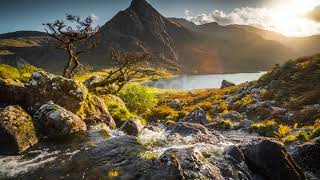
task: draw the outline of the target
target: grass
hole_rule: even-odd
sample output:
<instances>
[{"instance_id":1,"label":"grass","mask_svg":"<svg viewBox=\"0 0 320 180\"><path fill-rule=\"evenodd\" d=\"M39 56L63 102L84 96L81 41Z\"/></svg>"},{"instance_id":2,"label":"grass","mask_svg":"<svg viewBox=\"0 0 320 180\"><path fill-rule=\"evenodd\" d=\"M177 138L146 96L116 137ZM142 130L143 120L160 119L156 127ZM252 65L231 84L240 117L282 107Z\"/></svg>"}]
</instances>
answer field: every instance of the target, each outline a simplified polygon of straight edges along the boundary
<instances>
[{"instance_id":1,"label":"grass","mask_svg":"<svg viewBox=\"0 0 320 180\"><path fill-rule=\"evenodd\" d=\"M0 65L0 78L5 79L16 79L21 81L22 82L28 82L30 77L31 77L32 73L38 71L43 71L39 68L35 67L31 65L26 65L28 64L23 65L18 68L13 67L9 65L1 64Z\"/></svg>"},{"instance_id":2,"label":"grass","mask_svg":"<svg viewBox=\"0 0 320 180\"><path fill-rule=\"evenodd\" d=\"M11 55L16 54L8 50L0 50L0 55Z\"/></svg>"},{"instance_id":3,"label":"grass","mask_svg":"<svg viewBox=\"0 0 320 180\"><path fill-rule=\"evenodd\" d=\"M18 38L16 39L1 39L0 42L0 46L9 47L30 47L41 46L38 44L40 43L34 40L31 40L23 38Z\"/></svg>"}]
</instances>

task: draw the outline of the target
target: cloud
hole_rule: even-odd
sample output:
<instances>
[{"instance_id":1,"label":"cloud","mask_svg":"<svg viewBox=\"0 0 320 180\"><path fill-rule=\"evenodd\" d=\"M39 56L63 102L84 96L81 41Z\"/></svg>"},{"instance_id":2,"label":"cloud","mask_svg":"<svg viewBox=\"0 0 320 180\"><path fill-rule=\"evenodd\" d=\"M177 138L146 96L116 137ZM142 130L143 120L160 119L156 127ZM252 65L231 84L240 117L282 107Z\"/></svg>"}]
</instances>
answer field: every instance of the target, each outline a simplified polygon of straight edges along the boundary
<instances>
[{"instance_id":1,"label":"cloud","mask_svg":"<svg viewBox=\"0 0 320 180\"><path fill-rule=\"evenodd\" d=\"M313 10L308 13L308 18L310 18L310 19L315 21L320 22L320 5L318 6L313 9Z\"/></svg>"},{"instance_id":2,"label":"cloud","mask_svg":"<svg viewBox=\"0 0 320 180\"><path fill-rule=\"evenodd\" d=\"M99 19L99 17L97 15L93 14L91 14L90 17L93 21L94 22L98 21Z\"/></svg>"},{"instance_id":3,"label":"cloud","mask_svg":"<svg viewBox=\"0 0 320 180\"><path fill-rule=\"evenodd\" d=\"M244 25L248 25L272 31L274 31L290 36L306 36L316 34L320 34L320 19L319 23L311 20L304 16L303 16L291 9L261 8L244 7L240 8L236 8L230 12L226 12L221 10L215 10L209 13L205 14L194 15L189 11L185 14L185 18L190 21L198 25L204 24L212 22L216 22L221 25L239 24Z\"/></svg>"}]
</instances>

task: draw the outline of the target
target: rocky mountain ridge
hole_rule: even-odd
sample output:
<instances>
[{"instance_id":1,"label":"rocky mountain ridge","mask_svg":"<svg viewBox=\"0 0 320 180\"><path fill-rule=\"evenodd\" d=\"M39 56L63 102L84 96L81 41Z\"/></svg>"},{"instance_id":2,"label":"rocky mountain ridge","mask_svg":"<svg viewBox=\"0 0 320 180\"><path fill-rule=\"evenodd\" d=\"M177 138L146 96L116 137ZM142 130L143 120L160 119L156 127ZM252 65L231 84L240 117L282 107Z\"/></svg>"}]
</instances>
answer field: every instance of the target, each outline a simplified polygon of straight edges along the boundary
<instances>
[{"instance_id":1,"label":"rocky mountain ridge","mask_svg":"<svg viewBox=\"0 0 320 180\"><path fill-rule=\"evenodd\" d=\"M102 42L98 48L92 52L84 55L80 57L83 64L89 64L97 69L110 66L110 56L111 48L121 49L127 51L139 51L152 53L154 57L150 64L154 66L172 69L180 69L186 73L204 73L247 72L254 72L258 71L269 70L276 64L281 64L290 58L313 54L320 51L318 44L320 43L320 38L316 36L301 38L288 38L276 33L263 30L247 26L236 25L222 26L216 23L211 23L198 26L183 19L175 18L167 18L162 15L145 0L133 0L128 8L118 13L109 21L100 28L102 35ZM33 65L41 67L52 72L60 72L65 62L66 56L65 52L57 50L43 32L33 32L21 31L23 32L9 33L0 35L0 59L4 59L8 59L8 56L1 55L9 51L17 57ZM7 60L1 61L6 64ZM12 59L14 62L17 58Z\"/></svg>"}]
</instances>

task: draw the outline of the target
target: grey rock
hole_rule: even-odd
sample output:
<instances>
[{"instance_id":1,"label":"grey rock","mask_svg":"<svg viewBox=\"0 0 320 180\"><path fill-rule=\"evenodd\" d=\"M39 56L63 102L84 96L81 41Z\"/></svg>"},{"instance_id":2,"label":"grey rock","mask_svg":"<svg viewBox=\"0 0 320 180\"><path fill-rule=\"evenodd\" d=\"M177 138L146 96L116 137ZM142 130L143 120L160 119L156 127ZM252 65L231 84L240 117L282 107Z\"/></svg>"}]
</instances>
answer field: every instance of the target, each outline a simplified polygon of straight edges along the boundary
<instances>
[{"instance_id":1,"label":"grey rock","mask_svg":"<svg viewBox=\"0 0 320 180\"><path fill-rule=\"evenodd\" d=\"M140 120L133 118L128 119L121 127L120 130L124 131L126 134L134 136L138 136L140 131L143 129L143 125L142 125Z\"/></svg>"},{"instance_id":2,"label":"grey rock","mask_svg":"<svg viewBox=\"0 0 320 180\"><path fill-rule=\"evenodd\" d=\"M81 131L85 131L87 130L85 122L81 120L78 116L71 112L58 105L54 104L51 102L48 103L43 105L38 109L34 115L33 119L39 131L42 135L47 136L51 138L54 138L72 134Z\"/></svg>"},{"instance_id":3,"label":"grey rock","mask_svg":"<svg viewBox=\"0 0 320 180\"><path fill-rule=\"evenodd\" d=\"M235 86L235 84L226 80L223 80L221 84L221 88L220 86L221 89L228 87Z\"/></svg>"},{"instance_id":4,"label":"grey rock","mask_svg":"<svg viewBox=\"0 0 320 180\"><path fill-rule=\"evenodd\" d=\"M199 108L198 108L193 111L187 116L182 120L182 122L197 123L204 125L208 123L209 123L209 122L207 118L206 113L203 109Z\"/></svg>"}]
</instances>

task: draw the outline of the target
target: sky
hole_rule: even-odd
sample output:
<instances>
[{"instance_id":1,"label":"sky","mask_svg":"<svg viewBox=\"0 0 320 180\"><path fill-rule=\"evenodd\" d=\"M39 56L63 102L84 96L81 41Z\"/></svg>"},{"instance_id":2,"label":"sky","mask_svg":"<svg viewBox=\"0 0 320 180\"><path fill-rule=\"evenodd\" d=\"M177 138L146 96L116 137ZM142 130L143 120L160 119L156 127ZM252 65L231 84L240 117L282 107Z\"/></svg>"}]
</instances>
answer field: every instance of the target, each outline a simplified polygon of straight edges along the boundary
<instances>
[{"instance_id":1,"label":"sky","mask_svg":"<svg viewBox=\"0 0 320 180\"><path fill-rule=\"evenodd\" d=\"M278 32L288 36L306 36L316 34L320 34L320 0L148 0L159 12L168 17L178 17L185 18L197 24L202 24L212 22L217 22L222 25L235 24L239 24L250 25L261 28ZM0 13L0 33L4 33L21 30L32 30L43 31L42 23L51 22L57 19L63 19L66 13L78 15L84 17L91 16L97 25L102 25L109 20L118 12L127 8L130 4L130 0L1 0Z\"/></svg>"}]
</instances>

